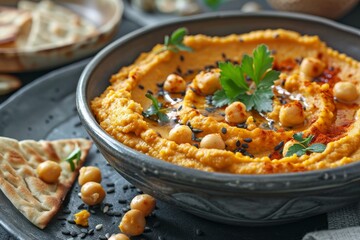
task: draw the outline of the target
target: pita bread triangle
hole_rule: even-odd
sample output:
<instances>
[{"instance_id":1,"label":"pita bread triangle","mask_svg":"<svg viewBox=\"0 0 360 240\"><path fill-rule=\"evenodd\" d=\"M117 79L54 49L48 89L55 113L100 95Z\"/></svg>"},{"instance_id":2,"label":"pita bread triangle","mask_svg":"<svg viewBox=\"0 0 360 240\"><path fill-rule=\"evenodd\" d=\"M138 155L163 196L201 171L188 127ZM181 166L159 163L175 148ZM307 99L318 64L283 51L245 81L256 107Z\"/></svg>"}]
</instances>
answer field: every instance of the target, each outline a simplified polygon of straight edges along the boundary
<instances>
[{"instance_id":1,"label":"pita bread triangle","mask_svg":"<svg viewBox=\"0 0 360 240\"><path fill-rule=\"evenodd\" d=\"M48 223L57 212L76 178L80 168L83 164L92 144L91 141L84 139L66 139L51 141L37 141L29 140L19 141L10 138L0 137L0 188L6 196L12 203L28 220L41 229L45 228ZM61 165L62 171L57 184L48 184L43 181L37 176L36 171L38 165L47 160L57 161ZM77 148L81 149L81 158L75 170L71 171L69 162L63 161Z\"/></svg>"}]
</instances>

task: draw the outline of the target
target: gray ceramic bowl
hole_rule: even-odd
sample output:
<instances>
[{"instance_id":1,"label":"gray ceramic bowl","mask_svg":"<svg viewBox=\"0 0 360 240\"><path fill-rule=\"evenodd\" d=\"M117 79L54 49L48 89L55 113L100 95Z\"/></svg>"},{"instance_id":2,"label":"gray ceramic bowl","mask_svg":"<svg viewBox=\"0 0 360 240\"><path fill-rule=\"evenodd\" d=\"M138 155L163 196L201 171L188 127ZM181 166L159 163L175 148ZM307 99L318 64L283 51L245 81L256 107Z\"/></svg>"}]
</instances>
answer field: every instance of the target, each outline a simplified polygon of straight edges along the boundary
<instances>
[{"instance_id":1,"label":"gray ceramic bowl","mask_svg":"<svg viewBox=\"0 0 360 240\"><path fill-rule=\"evenodd\" d=\"M352 164L334 169L299 173L264 175L236 175L216 173L210 173L181 167L150 157L123 145L109 135L99 126L89 108L90 101L95 97L101 94L108 85L110 76L122 66L130 64L141 52L149 51L154 44L163 42L163 37L179 27L184 26L188 28L191 34L201 33L211 35L226 35L232 33L242 33L257 29L276 28L283 28L297 31L304 34L317 34L330 46L355 58L360 60L360 51L358 44L360 37L360 31L320 18L297 14L263 12L246 14L234 13L220 13L194 17L157 26L140 29L120 39L103 50L88 64L80 79L77 90L77 105L81 120L93 140L108 162L122 175L130 182L144 191L184 210L211 220L233 224L248 225L265 225L283 223L327 212L346 205L359 199L360 193L360 163Z\"/></svg>"}]
</instances>

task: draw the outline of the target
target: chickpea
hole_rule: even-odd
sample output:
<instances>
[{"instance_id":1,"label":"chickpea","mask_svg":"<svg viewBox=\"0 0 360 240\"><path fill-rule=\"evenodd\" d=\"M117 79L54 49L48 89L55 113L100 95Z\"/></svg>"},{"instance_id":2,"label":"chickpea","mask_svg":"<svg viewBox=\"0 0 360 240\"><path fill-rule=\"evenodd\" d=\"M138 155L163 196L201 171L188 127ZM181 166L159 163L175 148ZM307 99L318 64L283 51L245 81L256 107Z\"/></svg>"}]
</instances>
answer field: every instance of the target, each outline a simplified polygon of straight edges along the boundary
<instances>
[{"instance_id":1,"label":"chickpea","mask_svg":"<svg viewBox=\"0 0 360 240\"><path fill-rule=\"evenodd\" d=\"M186 82L181 76L174 74L170 74L165 81L164 84L163 89L171 93L177 93L185 91L187 86L186 83Z\"/></svg>"},{"instance_id":2,"label":"chickpea","mask_svg":"<svg viewBox=\"0 0 360 240\"><path fill-rule=\"evenodd\" d=\"M200 145L201 148L216 149L225 149L225 144L220 134L216 133L217 134L209 134L207 135L201 140Z\"/></svg>"},{"instance_id":3,"label":"chickpea","mask_svg":"<svg viewBox=\"0 0 360 240\"><path fill-rule=\"evenodd\" d=\"M290 127L298 125L303 123L305 119L305 116L302 104L298 101L296 101L284 105L280 108L279 119L281 124L286 127Z\"/></svg>"},{"instance_id":4,"label":"chickpea","mask_svg":"<svg viewBox=\"0 0 360 240\"><path fill-rule=\"evenodd\" d=\"M246 110L246 106L241 102L235 102L226 107L225 112L225 120L229 123L241 123L246 121L248 116Z\"/></svg>"},{"instance_id":5,"label":"chickpea","mask_svg":"<svg viewBox=\"0 0 360 240\"><path fill-rule=\"evenodd\" d=\"M113 235L107 240L130 240L129 237L124 234L118 233L120 234Z\"/></svg>"},{"instance_id":6,"label":"chickpea","mask_svg":"<svg viewBox=\"0 0 360 240\"><path fill-rule=\"evenodd\" d=\"M38 165L37 170L38 177L42 180L47 183L52 184L57 182L62 170L60 166L57 162L46 160L48 161L42 162L42 163Z\"/></svg>"},{"instance_id":7,"label":"chickpea","mask_svg":"<svg viewBox=\"0 0 360 240\"><path fill-rule=\"evenodd\" d=\"M325 67L325 64L321 61L315 58L310 57L308 58L304 58L300 66L300 72L309 77L316 77L320 75L323 71Z\"/></svg>"},{"instance_id":8,"label":"chickpea","mask_svg":"<svg viewBox=\"0 0 360 240\"><path fill-rule=\"evenodd\" d=\"M190 128L188 126L184 125L179 125L174 128L170 130L169 135L169 139L179 144L184 143L190 143L192 139L192 132Z\"/></svg>"},{"instance_id":9,"label":"chickpea","mask_svg":"<svg viewBox=\"0 0 360 240\"><path fill-rule=\"evenodd\" d=\"M96 182L100 183L102 178L100 169L96 167L92 166L87 166L89 167L84 167L80 168L80 172L78 180L80 186L81 186L88 182Z\"/></svg>"},{"instance_id":10,"label":"chickpea","mask_svg":"<svg viewBox=\"0 0 360 240\"><path fill-rule=\"evenodd\" d=\"M130 204L131 209L135 209L139 210L144 213L145 216L148 216L154 210L156 203L156 199L151 196L147 194L140 194L142 195L138 195L133 198Z\"/></svg>"},{"instance_id":11,"label":"chickpea","mask_svg":"<svg viewBox=\"0 0 360 240\"><path fill-rule=\"evenodd\" d=\"M95 182L86 182L81 188L81 198L84 203L91 206L94 205L96 205L102 202L106 195L105 191L104 190L100 184Z\"/></svg>"},{"instance_id":12,"label":"chickpea","mask_svg":"<svg viewBox=\"0 0 360 240\"><path fill-rule=\"evenodd\" d=\"M216 91L216 90L221 89L220 80L220 73L215 71L210 71L212 72L202 72L197 75L195 79L196 81L197 86L202 93L207 95L212 94Z\"/></svg>"},{"instance_id":13,"label":"chickpea","mask_svg":"<svg viewBox=\"0 0 360 240\"><path fill-rule=\"evenodd\" d=\"M142 234L145 228L146 221L145 218L144 213L136 209L129 210L131 211L126 212L121 221L119 227L121 231L122 232L127 235L132 236L136 236Z\"/></svg>"},{"instance_id":14,"label":"chickpea","mask_svg":"<svg viewBox=\"0 0 360 240\"><path fill-rule=\"evenodd\" d=\"M356 100L359 96L358 90L354 84L350 82L339 82L334 85L333 92L334 96L340 101L347 102L351 102Z\"/></svg>"}]
</instances>

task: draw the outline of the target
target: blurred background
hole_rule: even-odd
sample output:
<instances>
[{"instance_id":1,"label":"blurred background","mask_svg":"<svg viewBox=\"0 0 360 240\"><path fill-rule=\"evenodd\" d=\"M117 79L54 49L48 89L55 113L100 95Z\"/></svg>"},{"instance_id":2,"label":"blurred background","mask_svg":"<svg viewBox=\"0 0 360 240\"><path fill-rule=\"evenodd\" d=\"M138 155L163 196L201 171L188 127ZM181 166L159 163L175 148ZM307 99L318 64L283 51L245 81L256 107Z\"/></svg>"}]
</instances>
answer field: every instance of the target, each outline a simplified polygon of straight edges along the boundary
<instances>
[{"instance_id":1,"label":"blurred background","mask_svg":"<svg viewBox=\"0 0 360 240\"><path fill-rule=\"evenodd\" d=\"M360 28L360 21L355 17L360 15L360 9L358 6L359 0L347 0L343 1L335 0L255 0L251 1L245 0L125 0L125 15L131 19L143 25L155 24L161 22L183 16L192 15L206 12L219 11L236 11L251 12L265 10L273 10L297 12L315 15L335 20L340 20L347 25L347 23Z\"/></svg>"}]
</instances>

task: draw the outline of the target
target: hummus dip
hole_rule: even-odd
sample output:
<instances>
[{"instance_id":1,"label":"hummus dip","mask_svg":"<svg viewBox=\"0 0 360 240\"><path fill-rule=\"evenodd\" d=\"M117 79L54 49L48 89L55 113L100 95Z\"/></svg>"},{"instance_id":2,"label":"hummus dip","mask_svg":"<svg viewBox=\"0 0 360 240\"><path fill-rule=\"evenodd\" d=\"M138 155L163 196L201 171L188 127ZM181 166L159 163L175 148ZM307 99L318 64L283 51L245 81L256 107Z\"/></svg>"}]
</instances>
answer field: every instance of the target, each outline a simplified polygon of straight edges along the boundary
<instances>
[{"instance_id":1,"label":"hummus dip","mask_svg":"<svg viewBox=\"0 0 360 240\"><path fill-rule=\"evenodd\" d=\"M181 166L212 172L219 172L239 174L261 174L305 171L337 167L360 160L360 97L360 63L353 59L330 48L316 36L302 36L295 32L280 29L255 31L245 34L220 37L211 37L202 35L186 36L184 40L185 45L192 48L192 52L163 50L163 45L159 44L147 53L142 53L132 65L123 68L110 79L111 85L98 97L91 102L91 108L101 127L120 142L147 155ZM228 62L239 64L245 54L251 55L254 49L261 44L265 44L271 52L273 59L272 68L281 72L271 89L273 93L271 100L272 110L267 112L248 111L243 103L239 101L216 108L213 103L214 92L221 90L219 62ZM309 139L308 146L315 144L325 146L322 151L305 151L301 154L287 154L291 146L299 142L293 136L300 133ZM147 116L143 114L153 103L145 94L151 94L160 103L169 121L163 122L152 116Z\"/></svg>"}]
</instances>

